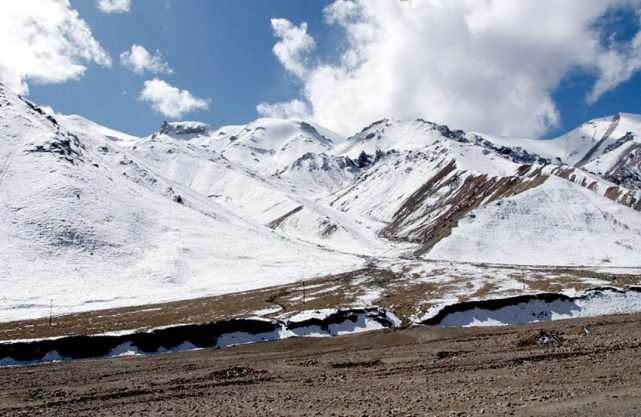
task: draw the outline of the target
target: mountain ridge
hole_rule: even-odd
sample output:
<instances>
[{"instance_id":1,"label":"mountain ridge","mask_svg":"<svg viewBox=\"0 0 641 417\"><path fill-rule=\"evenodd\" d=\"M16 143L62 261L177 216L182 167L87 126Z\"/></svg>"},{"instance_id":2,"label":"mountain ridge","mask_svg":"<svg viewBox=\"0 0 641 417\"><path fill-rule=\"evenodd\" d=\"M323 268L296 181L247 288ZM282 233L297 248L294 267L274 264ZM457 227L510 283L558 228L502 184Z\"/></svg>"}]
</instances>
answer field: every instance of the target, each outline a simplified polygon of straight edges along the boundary
<instances>
[{"instance_id":1,"label":"mountain ridge","mask_svg":"<svg viewBox=\"0 0 641 417\"><path fill-rule=\"evenodd\" d=\"M7 290L0 312L0 320L44 315L52 297L69 312L198 297L260 288L354 270L370 265L402 271L408 259L428 269L432 262L625 268L641 267L637 255L641 250L641 116L625 114L591 121L558 138L545 141L506 138L456 130L420 119L410 122L382 119L347 139L313 123L300 120L260 119L243 126L214 126L199 122L164 123L157 133L138 139L75 116L52 115L0 86L0 198L0 240L6 248L0 256L1 282ZM384 287L364 304L369 305L386 293Z\"/></svg>"}]
</instances>

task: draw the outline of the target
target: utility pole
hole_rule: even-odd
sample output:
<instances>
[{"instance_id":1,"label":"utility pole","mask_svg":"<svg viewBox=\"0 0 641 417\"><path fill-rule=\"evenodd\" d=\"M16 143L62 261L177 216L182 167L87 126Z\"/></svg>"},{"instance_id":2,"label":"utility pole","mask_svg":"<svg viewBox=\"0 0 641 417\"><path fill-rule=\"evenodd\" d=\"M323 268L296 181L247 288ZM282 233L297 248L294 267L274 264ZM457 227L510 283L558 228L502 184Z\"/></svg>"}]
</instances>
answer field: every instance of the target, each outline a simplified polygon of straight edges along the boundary
<instances>
[{"instance_id":1,"label":"utility pole","mask_svg":"<svg viewBox=\"0 0 641 417\"><path fill-rule=\"evenodd\" d=\"M303 281L303 304L306 304L306 292L305 281Z\"/></svg>"},{"instance_id":2,"label":"utility pole","mask_svg":"<svg viewBox=\"0 0 641 417\"><path fill-rule=\"evenodd\" d=\"M52 309L53 301L51 298L50 309L49 322L49 326L53 325L52 324Z\"/></svg>"}]
</instances>

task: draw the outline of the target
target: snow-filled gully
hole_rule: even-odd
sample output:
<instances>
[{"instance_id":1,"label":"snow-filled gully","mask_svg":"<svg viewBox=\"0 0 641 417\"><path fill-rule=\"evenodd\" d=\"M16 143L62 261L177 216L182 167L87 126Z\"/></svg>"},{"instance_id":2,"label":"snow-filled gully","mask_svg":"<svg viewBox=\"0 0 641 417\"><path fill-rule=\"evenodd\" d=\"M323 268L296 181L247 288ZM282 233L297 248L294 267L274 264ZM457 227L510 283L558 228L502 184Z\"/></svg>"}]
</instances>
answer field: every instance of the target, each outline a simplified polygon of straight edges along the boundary
<instances>
[{"instance_id":1,"label":"snow-filled gully","mask_svg":"<svg viewBox=\"0 0 641 417\"><path fill-rule=\"evenodd\" d=\"M326 310L300 313L286 321L269 320L257 318L251 319L239 319L203 324L183 325L157 329L146 332L115 335L75 336L48 339L28 340L0 343L0 366L22 365L65 360L114 357L120 356L150 354L220 347L295 337L327 337L396 327L402 324L397 317L381 308L345 310Z\"/></svg>"},{"instance_id":2,"label":"snow-filled gully","mask_svg":"<svg viewBox=\"0 0 641 417\"><path fill-rule=\"evenodd\" d=\"M220 347L295 337L326 337L399 327L402 323L394 314L382 308L305 311L284 321L261 319L237 319L212 323L185 325L156 329L147 332L114 335L76 336L47 339L12 341L0 343L0 366L22 365L65 360L98 358L161 353ZM573 296L561 294L546 293L480 301L465 302L444 306L430 317L414 324L456 327L485 326L498 326L604 315L641 313L641 287L631 287L626 291L610 288L595 288Z\"/></svg>"},{"instance_id":3,"label":"snow-filled gully","mask_svg":"<svg viewBox=\"0 0 641 417\"><path fill-rule=\"evenodd\" d=\"M499 326L575 318L622 314L628 314L641 313L641 287L632 287L625 291L612 288L595 288L573 296L555 293L545 293L479 301L473 301L454 304L443 307L434 315L429 318L423 320L418 324L452 327Z\"/></svg>"}]
</instances>

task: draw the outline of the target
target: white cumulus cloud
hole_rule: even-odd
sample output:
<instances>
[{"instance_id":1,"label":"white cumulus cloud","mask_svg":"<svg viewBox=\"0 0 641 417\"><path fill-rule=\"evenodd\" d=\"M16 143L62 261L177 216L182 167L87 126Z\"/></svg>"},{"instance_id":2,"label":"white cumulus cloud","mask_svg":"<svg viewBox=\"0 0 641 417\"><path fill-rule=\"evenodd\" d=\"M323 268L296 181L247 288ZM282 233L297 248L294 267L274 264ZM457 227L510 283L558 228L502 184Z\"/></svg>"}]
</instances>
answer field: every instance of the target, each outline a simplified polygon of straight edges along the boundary
<instances>
[{"instance_id":1,"label":"white cumulus cloud","mask_svg":"<svg viewBox=\"0 0 641 417\"><path fill-rule=\"evenodd\" d=\"M194 111L208 110L208 107L211 100L199 98L194 96L187 90L181 90L168 84L164 81L156 78L152 80L145 81L143 89L140 94L140 100L150 102L153 109L158 112L169 118L176 119L180 118L185 114Z\"/></svg>"},{"instance_id":2,"label":"white cumulus cloud","mask_svg":"<svg viewBox=\"0 0 641 417\"><path fill-rule=\"evenodd\" d=\"M125 51L120 54L120 64L136 73L136 74L143 75L145 71L152 73L159 73L172 74L173 70L169 66L167 62L163 62L161 53L157 49L155 55L151 55L144 47L136 44L131 46L131 50Z\"/></svg>"},{"instance_id":3,"label":"white cumulus cloud","mask_svg":"<svg viewBox=\"0 0 641 417\"><path fill-rule=\"evenodd\" d=\"M312 37L307 34L307 23L302 23L299 28L295 26L290 22L285 19L272 19L271 22L275 35L282 39L274 46L273 51L285 68L296 76L302 77L306 75L305 53L313 50L316 45Z\"/></svg>"},{"instance_id":4,"label":"white cumulus cloud","mask_svg":"<svg viewBox=\"0 0 641 417\"><path fill-rule=\"evenodd\" d=\"M628 44L615 43L608 48L602 51L597 60L596 66L600 75L592 90L587 97L588 103L594 103L604 94L631 78L635 73L641 70L641 32L640 30ZM641 26L641 13L638 13L639 19L639 26Z\"/></svg>"},{"instance_id":5,"label":"white cumulus cloud","mask_svg":"<svg viewBox=\"0 0 641 417\"><path fill-rule=\"evenodd\" d=\"M111 66L111 59L107 53L94 38L86 22L79 18L77 10L72 9L68 0L22 0L3 2L0 14L0 82L15 91L22 94L28 93L28 83L58 83L81 77L87 69L86 64L94 62L104 66Z\"/></svg>"},{"instance_id":6,"label":"white cumulus cloud","mask_svg":"<svg viewBox=\"0 0 641 417\"><path fill-rule=\"evenodd\" d=\"M633 14L641 5L641 0L491 0L337 0L325 9L325 21L345 34L338 61L312 63L307 54L316 46L304 23L297 27L283 19L271 20L275 35L279 40L273 51L286 70L298 77L302 83L301 95L311 110L311 117L319 123L346 134L353 133L371 122L385 117L405 119L423 118L458 128L502 134L539 137L560 123L560 115L552 96L564 79L576 71L596 76L597 80L585 100L593 102L641 69L641 33L629 41L619 41L598 23L612 12ZM292 103L260 104L258 110L263 113L292 107Z\"/></svg>"},{"instance_id":7,"label":"white cumulus cloud","mask_svg":"<svg viewBox=\"0 0 641 417\"><path fill-rule=\"evenodd\" d=\"M105 13L121 13L130 11L131 4L131 0L97 0L96 2L98 9Z\"/></svg>"},{"instance_id":8,"label":"white cumulus cloud","mask_svg":"<svg viewBox=\"0 0 641 417\"><path fill-rule=\"evenodd\" d=\"M311 114L306 102L295 99L289 102L284 102L271 104L267 103L262 103L257 106L257 111L260 117L264 117L284 119L290 119L294 118L299 119L307 119L311 118Z\"/></svg>"}]
</instances>

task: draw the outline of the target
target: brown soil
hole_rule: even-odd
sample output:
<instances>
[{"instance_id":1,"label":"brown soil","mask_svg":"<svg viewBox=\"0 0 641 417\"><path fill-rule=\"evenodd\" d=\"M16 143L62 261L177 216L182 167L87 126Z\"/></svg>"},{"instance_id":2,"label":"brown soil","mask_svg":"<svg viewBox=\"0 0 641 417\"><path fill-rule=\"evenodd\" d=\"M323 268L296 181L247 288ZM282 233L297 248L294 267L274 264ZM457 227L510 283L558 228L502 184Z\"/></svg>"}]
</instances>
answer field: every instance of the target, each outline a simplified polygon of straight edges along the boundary
<instances>
[{"instance_id":1,"label":"brown soil","mask_svg":"<svg viewBox=\"0 0 641 417\"><path fill-rule=\"evenodd\" d=\"M305 310L353 307L358 297L375 290L380 292L380 298L372 304L392 310L406 325L411 322L410 317L421 317L433 304L430 300L446 298L448 294L455 293L461 302L481 298L499 298L518 295L518 292L502 290L494 285L498 282L492 276L498 271L511 271L506 274L523 283L524 289L548 292L558 292L563 289L583 290L594 286L594 279L601 280L604 284L624 290L641 283L641 276L628 274L607 274L580 268L554 268L475 265L479 270L477 275L452 276L447 283L443 281L443 271L429 268L421 274L412 273L411 262L400 272L377 268L374 264L358 270L285 285L232 294L148 305L91 311L58 316L54 316L50 326L47 318L9 322L0 322L0 342L9 340L64 336L100 334L106 332L137 329L141 331L163 326L182 324L206 323L254 316L254 310L274 309L273 313L264 314L268 318L280 318ZM478 283L481 276L489 281L467 295L461 295L461 288L470 287L472 283ZM584 277L590 279L589 283L583 282ZM429 282L432 277L438 281Z\"/></svg>"},{"instance_id":2,"label":"brown soil","mask_svg":"<svg viewBox=\"0 0 641 417\"><path fill-rule=\"evenodd\" d=\"M320 415L400 415L541 415L569 416L641 415L641 316L612 316L495 328L462 329L423 327L324 339L291 339L223 349L116 359L79 361L0 369L0 415L283 415L287 416ZM536 342L542 332L558 331L560 342L544 344ZM588 327L592 333L586 336L583 328Z\"/></svg>"},{"instance_id":3,"label":"brown soil","mask_svg":"<svg viewBox=\"0 0 641 417\"><path fill-rule=\"evenodd\" d=\"M51 326L47 318L6 322L0 322L0 341L65 336L102 334L100 333L136 329L141 331L163 326L182 324L205 323L255 316L254 311L265 309L279 309L275 313L266 315L271 318L283 314L292 314L305 310L348 307L355 301L356 296L373 287L377 288L387 285L398 276L387 270L369 267L364 269L291 284L250 291L196 299L129 307L90 311L53 317ZM353 281L367 277L368 282L355 284Z\"/></svg>"}]
</instances>

